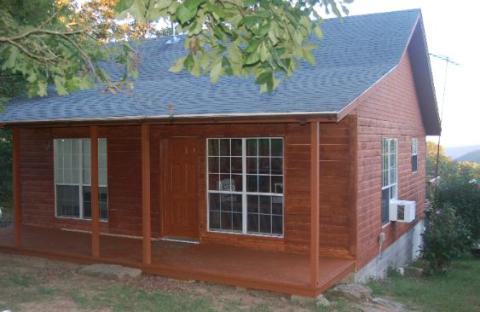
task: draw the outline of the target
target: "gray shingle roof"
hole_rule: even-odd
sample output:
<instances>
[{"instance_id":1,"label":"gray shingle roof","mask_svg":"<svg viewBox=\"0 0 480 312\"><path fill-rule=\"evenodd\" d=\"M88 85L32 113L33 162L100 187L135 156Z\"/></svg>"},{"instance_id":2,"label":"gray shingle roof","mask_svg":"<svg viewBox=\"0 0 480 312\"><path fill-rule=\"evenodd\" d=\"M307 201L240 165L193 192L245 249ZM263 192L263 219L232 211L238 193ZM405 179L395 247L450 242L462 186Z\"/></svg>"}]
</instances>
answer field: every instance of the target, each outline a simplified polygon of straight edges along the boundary
<instances>
[{"instance_id":1,"label":"gray shingle roof","mask_svg":"<svg viewBox=\"0 0 480 312\"><path fill-rule=\"evenodd\" d=\"M169 115L167 104L173 104L175 116L272 114L295 113L337 113L350 103L398 64L420 15L420 10L403 11L347 17L342 21L338 19L326 20L323 25L324 37L314 51L318 63L314 66L302 63L292 77L286 80L272 94L260 93L258 87L252 80L233 77L223 77L216 85L212 85L207 77L196 78L187 73L174 74L168 71L174 60L184 54L183 43L167 45L165 38L144 42L140 49L141 64L139 77L135 82L135 88L131 91L114 94L93 90L80 91L64 97L53 94L44 98L17 99L9 103L4 112L0 114L0 123L43 121L93 120L116 118L164 117Z\"/></svg>"}]
</instances>

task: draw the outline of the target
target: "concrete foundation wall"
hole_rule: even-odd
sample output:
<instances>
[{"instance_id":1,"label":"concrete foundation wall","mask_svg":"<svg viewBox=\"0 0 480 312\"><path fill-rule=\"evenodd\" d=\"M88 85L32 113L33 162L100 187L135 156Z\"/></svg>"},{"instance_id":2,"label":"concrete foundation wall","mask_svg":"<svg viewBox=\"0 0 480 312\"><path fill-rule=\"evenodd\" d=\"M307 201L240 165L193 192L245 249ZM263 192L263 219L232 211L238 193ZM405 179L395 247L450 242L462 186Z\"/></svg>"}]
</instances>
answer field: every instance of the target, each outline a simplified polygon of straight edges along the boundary
<instances>
[{"instance_id":1,"label":"concrete foundation wall","mask_svg":"<svg viewBox=\"0 0 480 312\"><path fill-rule=\"evenodd\" d=\"M381 251L377 256L355 274L354 278L355 282L364 283L371 279L382 279L386 277L386 274L389 268L396 268L407 265L419 257L422 244L422 235L424 231L424 221L420 220L418 223L386 249Z\"/></svg>"}]
</instances>

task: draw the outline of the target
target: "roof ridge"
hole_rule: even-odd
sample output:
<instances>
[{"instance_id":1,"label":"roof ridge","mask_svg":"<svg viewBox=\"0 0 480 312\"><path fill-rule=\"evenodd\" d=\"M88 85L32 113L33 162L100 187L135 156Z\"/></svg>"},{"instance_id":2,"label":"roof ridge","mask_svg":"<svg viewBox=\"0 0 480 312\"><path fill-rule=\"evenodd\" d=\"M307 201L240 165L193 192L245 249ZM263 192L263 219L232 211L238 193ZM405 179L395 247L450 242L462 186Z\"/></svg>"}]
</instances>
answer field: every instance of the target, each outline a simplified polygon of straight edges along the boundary
<instances>
[{"instance_id":1,"label":"roof ridge","mask_svg":"<svg viewBox=\"0 0 480 312\"><path fill-rule=\"evenodd\" d=\"M365 17L369 17L383 15L403 14L410 13L416 13L421 14L421 9L419 8L411 8L413 9L396 10L380 12L366 13L349 15L341 17L330 17L322 19L325 21L329 21L336 20L340 18L347 19L351 19Z\"/></svg>"}]
</instances>

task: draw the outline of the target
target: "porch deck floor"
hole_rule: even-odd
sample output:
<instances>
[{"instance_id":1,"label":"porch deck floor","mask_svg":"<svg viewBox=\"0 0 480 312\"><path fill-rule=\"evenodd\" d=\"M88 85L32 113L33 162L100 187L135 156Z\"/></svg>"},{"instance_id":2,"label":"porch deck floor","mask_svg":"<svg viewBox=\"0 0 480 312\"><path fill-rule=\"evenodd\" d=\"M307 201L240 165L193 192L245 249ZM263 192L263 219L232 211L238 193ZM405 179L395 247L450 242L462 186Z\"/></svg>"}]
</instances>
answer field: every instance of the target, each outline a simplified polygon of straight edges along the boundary
<instances>
[{"instance_id":1,"label":"porch deck floor","mask_svg":"<svg viewBox=\"0 0 480 312\"><path fill-rule=\"evenodd\" d=\"M22 226L22 248L18 249L14 247L14 232L13 227L0 230L0 250L6 250L18 251L28 254L43 255L54 258L85 262L102 262L115 263L142 268L146 272L176 278L202 280L251 288L255 288L306 295L313 295L318 294L349 273L353 271L353 260L323 257L320 258L319 286L315 288L310 287L309 262L309 255L290 254L282 252L267 251L213 244L193 244L164 241L152 241L152 265L142 265L142 241L138 239L102 235L100 243L101 248L100 259L91 258L90 241L90 233L68 231L57 229L51 229L28 226Z\"/></svg>"}]
</instances>

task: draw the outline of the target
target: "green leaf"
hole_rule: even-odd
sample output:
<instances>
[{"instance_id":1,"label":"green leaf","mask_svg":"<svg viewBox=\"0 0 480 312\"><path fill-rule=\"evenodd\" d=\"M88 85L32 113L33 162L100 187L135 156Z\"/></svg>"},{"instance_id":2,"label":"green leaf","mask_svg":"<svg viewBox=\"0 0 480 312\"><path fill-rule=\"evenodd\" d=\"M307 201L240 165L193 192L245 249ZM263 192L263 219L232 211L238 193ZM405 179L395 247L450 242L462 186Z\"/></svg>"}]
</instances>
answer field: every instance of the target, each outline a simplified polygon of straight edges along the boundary
<instances>
[{"instance_id":1,"label":"green leaf","mask_svg":"<svg viewBox=\"0 0 480 312\"><path fill-rule=\"evenodd\" d=\"M260 43L260 42L261 41L257 40L254 39L250 41L248 46L245 51L248 53L251 53L256 51Z\"/></svg>"},{"instance_id":2,"label":"green leaf","mask_svg":"<svg viewBox=\"0 0 480 312\"><path fill-rule=\"evenodd\" d=\"M176 14L176 16L181 24L184 24L192 19L196 14L196 10L192 9L190 9L184 5L180 5L177 9Z\"/></svg>"},{"instance_id":3,"label":"green leaf","mask_svg":"<svg viewBox=\"0 0 480 312\"><path fill-rule=\"evenodd\" d=\"M199 6L205 2L207 0L185 0L184 5L188 8L190 9L197 10Z\"/></svg>"},{"instance_id":4,"label":"green leaf","mask_svg":"<svg viewBox=\"0 0 480 312\"><path fill-rule=\"evenodd\" d=\"M178 73L182 71L184 69L184 65L185 57L180 57L172 67L170 67L169 71L174 73Z\"/></svg>"},{"instance_id":5,"label":"green leaf","mask_svg":"<svg viewBox=\"0 0 480 312\"><path fill-rule=\"evenodd\" d=\"M222 8L218 5L216 5L210 2L208 2L206 6L207 6L207 10L213 13L216 19L220 19L224 18L226 14L224 9Z\"/></svg>"},{"instance_id":6,"label":"green leaf","mask_svg":"<svg viewBox=\"0 0 480 312\"><path fill-rule=\"evenodd\" d=\"M37 83L37 90L38 88L37 95L40 96L46 96L47 94L47 82L43 80L38 80Z\"/></svg>"},{"instance_id":7,"label":"green leaf","mask_svg":"<svg viewBox=\"0 0 480 312\"><path fill-rule=\"evenodd\" d=\"M249 28L253 27L260 23L262 20L262 18L260 18L257 16L247 16L242 19L241 23L245 25Z\"/></svg>"},{"instance_id":8,"label":"green leaf","mask_svg":"<svg viewBox=\"0 0 480 312\"><path fill-rule=\"evenodd\" d=\"M246 65L252 65L260 61L260 58L259 53L255 52L251 53L251 55L250 53L245 62Z\"/></svg>"},{"instance_id":9,"label":"green leaf","mask_svg":"<svg viewBox=\"0 0 480 312\"><path fill-rule=\"evenodd\" d=\"M184 24L189 21L193 19L196 15L199 6L207 0L187 0L177 8L176 15L181 24Z\"/></svg>"},{"instance_id":10,"label":"green leaf","mask_svg":"<svg viewBox=\"0 0 480 312\"><path fill-rule=\"evenodd\" d=\"M56 90L59 95L67 95L68 93L65 87L65 78L60 76L55 76L54 78L54 82Z\"/></svg>"},{"instance_id":11,"label":"green leaf","mask_svg":"<svg viewBox=\"0 0 480 312\"><path fill-rule=\"evenodd\" d=\"M222 73L222 64L221 60L220 60L213 65L211 70L210 73L210 79L212 83L217 83Z\"/></svg>"},{"instance_id":12,"label":"green leaf","mask_svg":"<svg viewBox=\"0 0 480 312\"><path fill-rule=\"evenodd\" d=\"M155 8L162 10L167 8L172 4L172 0L160 0L155 3Z\"/></svg>"},{"instance_id":13,"label":"green leaf","mask_svg":"<svg viewBox=\"0 0 480 312\"><path fill-rule=\"evenodd\" d=\"M270 29L269 33L268 31L268 36L270 40L271 41L273 46L274 46L280 41L277 38L276 34L276 30L272 29ZM274 23L273 25L272 23L272 28L275 27Z\"/></svg>"},{"instance_id":14,"label":"green leaf","mask_svg":"<svg viewBox=\"0 0 480 312\"><path fill-rule=\"evenodd\" d=\"M132 7L134 0L119 0L116 5L115 7L115 11L120 13Z\"/></svg>"},{"instance_id":15,"label":"green leaf","mask_svg":"<svg viewBox=\"0 0 480 312\"><path fill-rule=\"evenodd\" d=\"M262 37L266 35L269 32L271 25L269 22L260 26L259 30L257 32L257 36Z\"/></svg>"},{"instance_id":16,"label":"green leaf","mask_svg":"<svg viewBox=\"0 0 480 312\"><path fill-rule=\"evenodd\" d=\"M184 64L185 68L189 71L192 71L195 61L192 55L193 54L189 54L186 58L184 62Z\"/></svg>"},{"instance_id":17,"label":"green leaf","mask_svg":"<svg viewBox=\"0 0 480 312\"><path fill-rule=\"evenodd\" d=\"M198 35L202 30L202 24L195 21L194 21L190 27L189 34L190 35Z\"/></svg>"},{"instance_id":18,"label":"green leaf","mask_svg":"<svg viewBox=\"0 0 480 312\"><path fill-rule=\"evenodd\" d=\"M79 81L78 87L83 90L84 89L90 88L92 85L92 83L89 76L87 75L86 75L82 77L81 78Z\"/></svg>"},{"instance_id":19,"label":"green leaf","mask_svg":"<svg viewBox=\"0 0 480 312\"><path fill-rule=\"evenodd\" d=\"M270 54L269 51L264 42L263 41L259 47L259 51L260 57L261 62L265 62L269 58Z\"/></svg>"},{"instance_id":20,"label":"green leaf","mask_svg":"<svg viewBox=\"0 0 480 312\"><path fill-rule=\"evenodd\" d=\"M314 26L314 33L319 39L323 37L323 32L320 26L316 26L315 28Z\"/></svg>"},{"instance_id":21,"label":"green leaf","mask_svg":"<svg viewBox=\"0 0 480 312\"><path fill-rule=\"evenodd\" d=\"M241 63L243 60L243 55L237 44L233 43L228 47L228 55L230 59L231 62L236 63Z\"/></svg>"},{"instance_id":22,"label":"green leaf","mask_svg":"<svg viewBox=\"0 0 480 312\"><path fill-rule=\"evenodd\" d=\"M302 50L303 57L308 61L306 62L311 63L309 64L314 65L315 63L315 58L313 54L310 49L304 48Z\"/></svg>"},{"instance_id":23,"label":"green leaf","mask_svg":"<svg viewBox=\"0 0 480 312\"><path fill-rule=\"evenodd\" d=\"M27 81L30 83L32 83L36 81L37 80L37 76L35 72L33 72L29 75L28 76Z\"/></svg>"},{"instance_id":24,"label":"green leaf","mask_svg":"<svg viewBox=\"0 0 480 312\"><path fill-rule=\"evenodd\" d=\"M262 73L258 76L257 75L256 82L258 84L265 84L270 81L272 80L272 73L271 71L267 71Z\"/></svg>"},{"instance_id":25,"label":"green leaf","mask_svg":"<svg viewBox=\"0 0 480 312\"><path fill-rule=\"evenodd\" d=\"M11 68L14 68L16 63L16 60L19 54L19 52L18 48L14 47L11 47L9 50L7 61L3 64L2 69L3 70Z\"/></svg>"}]
</instances>

